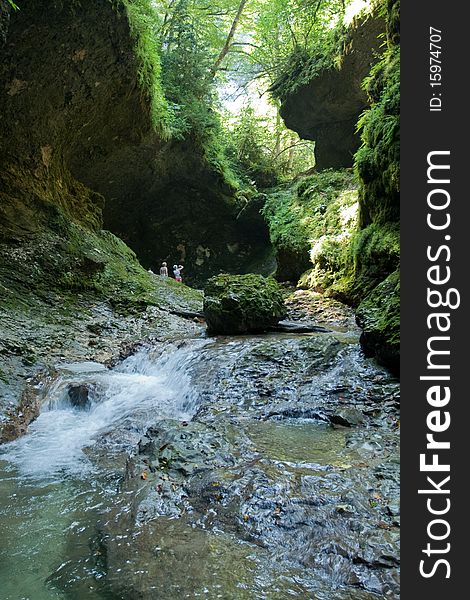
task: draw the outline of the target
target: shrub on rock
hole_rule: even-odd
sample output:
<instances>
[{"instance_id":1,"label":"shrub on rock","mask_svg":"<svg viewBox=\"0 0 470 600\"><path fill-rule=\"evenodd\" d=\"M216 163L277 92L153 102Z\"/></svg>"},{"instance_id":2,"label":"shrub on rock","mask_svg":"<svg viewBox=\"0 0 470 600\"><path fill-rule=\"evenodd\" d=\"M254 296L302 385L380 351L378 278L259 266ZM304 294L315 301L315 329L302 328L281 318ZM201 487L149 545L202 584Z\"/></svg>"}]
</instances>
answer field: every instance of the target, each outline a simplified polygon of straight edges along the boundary
<instances>
[{"instance_id":1,"label":"shrub on rock","mask_svg":"<svg viewBox=\"0 0 470 600\"><path fill-rule=\"evenodd\" d=\"M239 275L220 274L209 279L204 290L204 314L206 319L208 332L212 334L236 334L263 331L276 324L285 317L286 311L281 290L275 279L253 274Z\"/></svg>"}]
</instances>

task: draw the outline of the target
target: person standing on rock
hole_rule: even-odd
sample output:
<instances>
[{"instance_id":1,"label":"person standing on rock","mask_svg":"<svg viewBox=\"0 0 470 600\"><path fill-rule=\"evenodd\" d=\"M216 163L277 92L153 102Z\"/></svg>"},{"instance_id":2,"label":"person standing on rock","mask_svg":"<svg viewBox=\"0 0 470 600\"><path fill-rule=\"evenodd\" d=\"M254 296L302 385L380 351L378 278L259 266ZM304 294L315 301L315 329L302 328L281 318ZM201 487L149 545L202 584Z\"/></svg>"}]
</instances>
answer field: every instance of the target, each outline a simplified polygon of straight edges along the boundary
<instances>
[{"instance_id":1,"label":"person standing on rock","mask_svg":"<svg viewBox=\"0 0 470 600\"><path fill-rule=\"evenodd\" d=\"M176 281L182 282L181 270L184 268L182 265L175 265L173 266L173 270L174 276Z\"/></svg>"},{"instance_id":2,"label":"person standing on rock","mask_svg":"<svg viewBox=\"0 0 470 600\"><path fill-rule=\"evenodd\" d=\"M163 261L160 270L160 276L168 277L168 272L167 263Z\"/></svg>"}]
</instances>

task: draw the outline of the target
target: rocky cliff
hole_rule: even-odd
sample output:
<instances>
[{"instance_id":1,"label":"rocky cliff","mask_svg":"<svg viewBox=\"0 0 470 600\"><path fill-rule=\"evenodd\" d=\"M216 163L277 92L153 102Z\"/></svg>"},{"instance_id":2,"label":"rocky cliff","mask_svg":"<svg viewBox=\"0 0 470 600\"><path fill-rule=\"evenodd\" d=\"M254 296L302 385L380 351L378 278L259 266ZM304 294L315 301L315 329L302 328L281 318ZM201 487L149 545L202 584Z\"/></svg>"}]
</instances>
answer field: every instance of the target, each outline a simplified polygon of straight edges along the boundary
<instances>
[{"instance_id":1,"label":"rocky cliff","mask_svg":"<svg viewBox=\"0 0 470 600\"><path fill-rule=\"evenodd\" d=\"M370 106L353 126L359 130L361 145L354 158L355 170L358 177L358 215L347 223L341 218L330 218L336 213L351 217L352 206L347 201L348 188L342 180L343 175L326 170L302 181L268 205L268 214L273 242L280 257L279 266L284 264L282 258L286 248L297 257L296 265L307 269L305 262L310 249L310 270L301 278L301 285L313 287L357 308L357 319L363 330L361 341L367 355L376 357L395 372L399 371L400 250L399 227L399 137L400 73L399 0L387 0L379 5L386 24L386 45L381 59L367 72L357 70L367 76L363 91ZM334 127L325 127L327 142L323 147L323 132L314 128L319 116L319 105L315 105L315 87L332 80L332 71L313 77L311 82L296 86L292 78L289 85L291 90L284 103L284 114L287 124L309 139L317 134L318 151L332 143L338 152L348 150L343 156L354 151L344 130L345 145L337 138ZM331 106L337 116L348 113L356 96L351 85L352 64L366 66L370 58L370 49L363 47L364 57L360 58L359 46L355 46L358 54L352 55L334 75L335 100ZM335 179L342 185L338 186L329 186ZM326 163L334 162L333 158L327 158ZM308 235L299 235L304 228Z\"/></svg>"},{"instance_id":2,"label":"rocky cliff","mask_svg":"<svg viewBox=\"0 0 470 600\"><path fill-rule=\"evenodd\" d=\"M97 232L103 226L119 235L134 249L145 266L154 268L162 260L185 261L190 279L197 282L220 269L239 270L267 249L267 233L262 229L245 233L237 218L241 208L235 199L235 191L220 168L191 136L182 141L173 140L167 130L163 92L158 87L158 63L150 74L139 57L138 47L144 32L146 0L92 0L54 2L23 0L20 10L14 11L2 0L1 34L4 40L0 70L0 174L1 216L0 235L3 240L17 242L46 229L63 235L70 222Z\"/></svg>"},{"instance_id":3,"label":"rocky cliff","mask_svg":"<svg viewBox=\"0 0 470 600\"><path fill-rule=\"evenodd\" d=\"M195 139L173 140L169 129L164 95L160 85L158 56L144 64L140 45L149 42L146 12L151 0L22 0L20 10L14 11L6 0L0 0L0 315L0 430L5 410L12 403L14 432L23 431L38 409L23 389L30 378L58 361L95 360L105 362L118 358L132 342L186 328L186 321L171 313L191 314L201 306L201 294L171 280L153 276L145 269L166 258L184 261L186 278L197 282L221 268L237 270L256 260L256 252L269 253L266 230L239 203L224 173ZM108 230L121 235L138 253L140 259L122 240Z\"/></svg>"},{"instance_id":4,"label":"rocky cliff","mask_svg":"<svg viewBox=\"0 0 470 600\"><path fill-rule=\"evenodd\" d=\"M292 65L291 73L284 74L272 88L281 100L281 114L287 127L298 132L302 138L315 141L316 164L318 169L352 167L354 154L360 145L360 138L356 126L359 117L369 104L368 96L362 86L362 82L376 61L380 51L381 43L380 35L384 33L385 25L384 18L377 14L370 14L357 19L348 29L341 44L341 53L327 62L324 56L306 56Z\"/></svg>"}]
</instances>

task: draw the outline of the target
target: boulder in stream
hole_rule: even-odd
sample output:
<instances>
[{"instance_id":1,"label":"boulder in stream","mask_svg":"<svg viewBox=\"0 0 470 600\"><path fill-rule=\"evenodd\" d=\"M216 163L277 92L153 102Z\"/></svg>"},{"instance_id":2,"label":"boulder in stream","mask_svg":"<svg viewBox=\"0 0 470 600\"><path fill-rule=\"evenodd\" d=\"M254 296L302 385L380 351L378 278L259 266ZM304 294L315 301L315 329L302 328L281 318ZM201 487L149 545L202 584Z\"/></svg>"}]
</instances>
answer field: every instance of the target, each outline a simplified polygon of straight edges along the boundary
<instances>
[{"instance_id":1,"label":"boulder in stream","mask_svg":"<svg viewBox=\"0 0 470 600\"><path fill-rule=\"evenodd\" d=\"M71 385L68 387L67 394L69 399L72 406L81 410L88 410L91 404L90 395L92 390L90 385L84 384L79 384L77 385Z\"/></svg>"},{"instance_id":2,"label":"boulder in stream","mask_svg":"<svg viewBox=\"0 0 470 600\"><path fill-rule=\"evenodd\" d=\"M281 289L274 279L253 274L239 275L220 274L209 279L205 287L204 310L208 332L212 334L238 334L264 331L278 323L287 314Z\"/></svg>"}]
</instances>

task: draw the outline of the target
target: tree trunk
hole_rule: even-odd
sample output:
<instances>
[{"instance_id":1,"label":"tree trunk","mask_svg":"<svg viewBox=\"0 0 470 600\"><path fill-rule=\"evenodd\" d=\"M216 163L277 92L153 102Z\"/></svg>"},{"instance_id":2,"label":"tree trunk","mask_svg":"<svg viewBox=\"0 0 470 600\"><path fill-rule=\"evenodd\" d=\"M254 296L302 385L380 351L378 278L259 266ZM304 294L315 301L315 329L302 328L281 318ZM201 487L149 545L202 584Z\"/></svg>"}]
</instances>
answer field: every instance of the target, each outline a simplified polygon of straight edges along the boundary
<instances>
[{"instance_id":1,"label":"tree trunk","mask_svg":"<svg viewBox=\"0 0 470 600\"><path fill-rule=\"evenodd\" d=\"M294 136L292 136L291 139L291 146L289 149L288 157L287 170L288 173L291 173L293 167L295 152L296 143L295 145L296 140Z\"/></svg>"},{"instance_id":2,"label":"tree trunk","mask_svg":"<svg viewBox=\"0 0 470 600\"><path fill-rule=\"evenodd\" d=\"M244 9L246 4L247 4L248 0L241 0L235 17L224 45L219 54L211 70L213 76L215 75L225 57L229 51L237 28Z\"/></svg>"},{"instance_id":3,"label":"tree trunk","mask_svg":"<svg viewBox=\"0 0 470 600\"><path fill-rule=\"evenodd\" d=\"M273 158L276 160L281 151L281 135L282 131L281 122L281 118L279 108L279 103L280 102L276 101L276 114L275 137L275 146L273 152Z\"/></svg>"}]
</instances>

